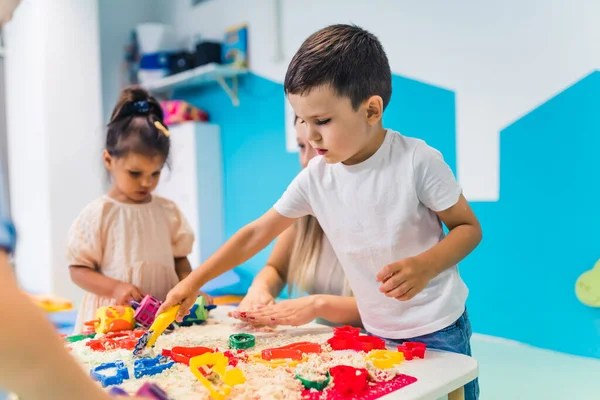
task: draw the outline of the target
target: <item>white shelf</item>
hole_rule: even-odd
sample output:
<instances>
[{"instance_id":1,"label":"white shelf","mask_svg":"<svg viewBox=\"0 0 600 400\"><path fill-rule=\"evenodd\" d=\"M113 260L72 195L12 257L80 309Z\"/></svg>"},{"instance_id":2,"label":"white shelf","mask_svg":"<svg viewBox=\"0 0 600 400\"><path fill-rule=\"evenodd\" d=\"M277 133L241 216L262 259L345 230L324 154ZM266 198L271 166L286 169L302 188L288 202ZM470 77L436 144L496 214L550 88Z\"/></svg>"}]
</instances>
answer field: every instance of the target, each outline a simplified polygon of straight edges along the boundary
<instances>
[{"instance_id":1,"label":"white shelf","mask_svg":"<svg viewBox=\"0 0 600 400\"><path fill-rule=\"evenodd\" d=\"M212 63L163 78L151 82L143 85L149 92L160 93L168 93L178 89L190 88L197 87L212 83L218 83L229 96L235 106L239 105L237 85L237 77L245 74L249 71L245 68L234 67L229 65L223 65ZM226 79L231 78L232 82L231 86L227 84Z\"/></svg>"}]
</instances>

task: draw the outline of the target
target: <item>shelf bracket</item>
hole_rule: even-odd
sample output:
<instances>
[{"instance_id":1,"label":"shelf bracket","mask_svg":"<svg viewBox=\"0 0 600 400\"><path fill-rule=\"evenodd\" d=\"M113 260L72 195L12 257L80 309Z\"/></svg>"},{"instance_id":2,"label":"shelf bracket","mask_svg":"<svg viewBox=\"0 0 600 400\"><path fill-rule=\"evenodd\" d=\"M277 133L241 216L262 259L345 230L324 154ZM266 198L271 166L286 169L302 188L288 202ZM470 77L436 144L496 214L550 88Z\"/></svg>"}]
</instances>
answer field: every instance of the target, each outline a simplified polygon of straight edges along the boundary
<instances>
[{"instance_id":1,"label":"shelf bracket","mask_svg":"<svg viewBox=\"0 0 600 400\"><path fill-rule=\"evenodd\" d=\"M219 84L231 99L232 103L235 107L239 106L238 87L238 80L237 76L232 77L232 86L230 87L222 75L216 75L216 79Z\"/></svg>"}]
</instances>

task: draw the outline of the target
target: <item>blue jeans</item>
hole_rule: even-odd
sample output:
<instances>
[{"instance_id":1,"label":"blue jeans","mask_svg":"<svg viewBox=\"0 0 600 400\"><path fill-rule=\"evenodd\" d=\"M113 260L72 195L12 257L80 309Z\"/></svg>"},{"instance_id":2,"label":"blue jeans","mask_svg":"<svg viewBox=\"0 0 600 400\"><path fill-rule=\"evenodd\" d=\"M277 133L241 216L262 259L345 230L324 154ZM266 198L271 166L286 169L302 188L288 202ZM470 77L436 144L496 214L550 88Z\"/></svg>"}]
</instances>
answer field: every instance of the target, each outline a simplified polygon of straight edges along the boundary
<instances>
[{"instance_id":1,"label":"blue jeans","mask_svg":"<svg viewBox=\"0 0 600 400\"><path fill-rule=\"evenodd\" d=\"M471 352L470 339L472 335L471 326L466 309L459 319L449 326L433 333L408 339L385 339L388 343L400 344L407 341L417 341L427 344L428 348L459 353L471 356ZM479 388L478 379L476 379L465 385L464 389L465 395L465 400L477 400L479 397Z\"/></svg>"}]
</instances>

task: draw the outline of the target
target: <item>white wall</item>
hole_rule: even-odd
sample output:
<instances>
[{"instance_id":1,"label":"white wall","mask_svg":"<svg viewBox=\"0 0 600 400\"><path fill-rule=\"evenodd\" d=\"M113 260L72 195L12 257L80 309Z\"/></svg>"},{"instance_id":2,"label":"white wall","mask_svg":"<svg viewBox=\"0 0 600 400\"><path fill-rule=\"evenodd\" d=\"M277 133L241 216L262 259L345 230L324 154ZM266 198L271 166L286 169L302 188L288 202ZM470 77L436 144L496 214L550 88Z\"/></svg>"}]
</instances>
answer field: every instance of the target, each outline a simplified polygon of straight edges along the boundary
<instances>
[{"instance_id":1,"label":"white wall","mask_svg":"<svg viewBox=\"0 0 600 400\"><path fill-rule=\"evenodd\" d=\"M98 0L100 32L100 43L103 107L104 122L108 122L111 113L126 77L126 72L124 68L124 50L130 39L130 32L137 24L145 22L161 22L162 17L160 13L159 0Z\"/></svg>"},{"instance_id":2,"label":"white wall","mask_svg":"<svg viewBox=\"0 0 600 400\"><path fill-rule=\"evenodd\" d=\"M24 0L7 28L6 47L6 77L7 121L11 204L13 216L20 235L16 255L16 264L19 281L25 289L34 292L53 293L77 300L82 293L70 282L65 255L66 236L70 225L80 210L89 202L101 194L103 176L101 165L102 133L98 17L97 0L62 0L58 2L48 2L44 0Z\"/></svg>"},{"instance_id":3,"label":"white wall","mask_svg":"<svg viewBox=\"0 0 600 400\"><path fill-rule=\"evenodd\" d=\"M220 38L227 27L243 22L250 24L249 41L252 72L282 83L287 64L303 40L314 31L333 23L355 23L375 33L381 40L388 54L393 72L455 91L457 104L457 140L458 174L468 199L484 201L498 199L499 156L498 139L499 131L551 97L600 66L600 53L597 48L600 38L600 25L597 21L600 10L600 3L584 0L509 0L493 2L432 0L424 2L401 0L373 0L369 2L341 0L281 0L282 14L284 62L277 60L274 17L276 0L213 0L192 9L188 0L177 0L160 3L165 9L163 15L184 34L199 32Z\"/></svg>"}]
</instances>

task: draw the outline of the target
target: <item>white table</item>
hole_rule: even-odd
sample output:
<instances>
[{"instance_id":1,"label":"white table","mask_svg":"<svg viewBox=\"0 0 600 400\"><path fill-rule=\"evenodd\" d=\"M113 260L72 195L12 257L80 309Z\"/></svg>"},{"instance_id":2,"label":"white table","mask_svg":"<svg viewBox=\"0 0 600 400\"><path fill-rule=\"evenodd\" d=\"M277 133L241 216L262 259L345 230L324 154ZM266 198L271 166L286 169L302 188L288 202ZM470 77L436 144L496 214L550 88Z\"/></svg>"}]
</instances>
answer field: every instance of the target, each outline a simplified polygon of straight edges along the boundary
<instances>
[{"instance_id":1,"label":"white table","mask_svg":"<svg viewBox=\"0 0 600 400\"><path fill-rule=\"evenodd\" d=\"M478 377L478 363L474 358L460 354L442 351L427 349L425 359L417 359L402 363L402 373L416 377L417 381L395 392L389 394L380 398L387 400L436 400L447 395L449 400L464 400L463 386ZM322 334L324 339L331 336L333 328L320 324L312 323L299 327L285 328L277 333L291 335ZM232 306L221 305L211 312L211 317L217 320L228 321L232 320L227 316L228 311L232 311L236 308ZM271 335L258 333L257 336L266 336ZM397 349L393 347L388 348L392 351Z\"/></svg>"}]
</instances>

